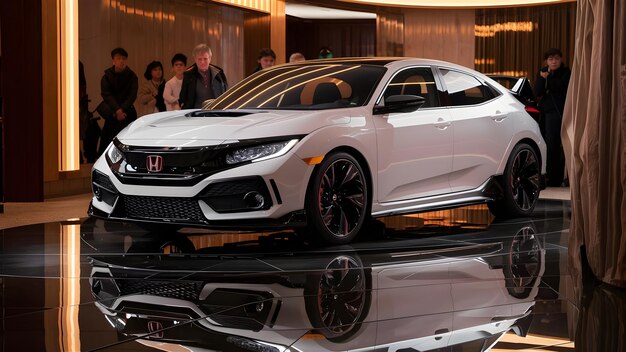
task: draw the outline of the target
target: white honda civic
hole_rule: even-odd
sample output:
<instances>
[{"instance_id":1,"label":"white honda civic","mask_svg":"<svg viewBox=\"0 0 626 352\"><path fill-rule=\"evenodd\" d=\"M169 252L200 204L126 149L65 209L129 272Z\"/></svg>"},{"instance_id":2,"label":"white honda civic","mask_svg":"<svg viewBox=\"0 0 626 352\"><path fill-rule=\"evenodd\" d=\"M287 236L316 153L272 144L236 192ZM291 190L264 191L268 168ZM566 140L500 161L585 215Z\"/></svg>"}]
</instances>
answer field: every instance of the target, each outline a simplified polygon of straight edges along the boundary
<instances>
[{"instance_id":1,"label":"white honda civic","mask_svg":"<svg viewBox=\"0 0 626 352\"><path fill-rule=\"evenodd\" d=\"M536 122L526 113L524 106L505 88L478 72L447 62L408 58L343 58L282 65L261 71L239 83L201 110L188 110L159 113L140 118L119 133L101 158L94 164L92 177L93 197L89 210L90 215L110 219L133 221L148 229L161 230L185 226L238 229L291 228L315 241L337 244L350 242L375 217L485 203L497 217L530 216L537 202L545 173L545 145Z\"/></svg>"}]
</instances>

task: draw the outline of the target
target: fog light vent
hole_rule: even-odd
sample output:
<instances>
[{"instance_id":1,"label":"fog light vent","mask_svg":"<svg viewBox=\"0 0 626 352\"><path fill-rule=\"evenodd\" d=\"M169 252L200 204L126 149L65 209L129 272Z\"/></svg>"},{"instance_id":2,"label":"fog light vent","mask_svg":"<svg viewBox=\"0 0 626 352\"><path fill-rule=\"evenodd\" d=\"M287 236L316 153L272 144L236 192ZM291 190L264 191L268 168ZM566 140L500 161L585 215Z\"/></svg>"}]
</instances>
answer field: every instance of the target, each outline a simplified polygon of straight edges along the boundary
<instances>
[{"instance_id":1,"label":"fog light vent","mask_svg":"<svg viewBox=\"0 0 626 352\"><path fill-rule=\"evenodd\" d=\"M262 209L265 204L265 198L261 193L254 191L253 191L246 193L244 196L244 201L249 208L252 209Z\"/></svg>"}]
</instances>

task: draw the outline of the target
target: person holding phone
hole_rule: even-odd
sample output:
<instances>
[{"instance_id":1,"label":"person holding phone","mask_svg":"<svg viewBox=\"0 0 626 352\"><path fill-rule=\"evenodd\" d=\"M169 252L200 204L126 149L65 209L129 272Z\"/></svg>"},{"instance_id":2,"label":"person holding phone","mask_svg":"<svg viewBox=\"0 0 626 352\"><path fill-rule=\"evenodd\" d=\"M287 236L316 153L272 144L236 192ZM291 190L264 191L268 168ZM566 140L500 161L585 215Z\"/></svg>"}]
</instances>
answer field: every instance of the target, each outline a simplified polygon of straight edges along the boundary
<instances>
[{"instance_id":1,"label":"person holding phone","mask_svg":"<svg viewBox=\"0 0 626 352\"><path fill-rule=\"evenodd\" d=\"M547 65L540 69L537 75L535 83L535 95L539 101L539 108L541 112L541 128L547 148L547 186L552 187L559 187L564 183L565 160L561 140L561 128L563 112L571 73L570 69L563 64L562 53L558 48L550 48L544 54L544 59Z\"/></svg>"}]
</instances>

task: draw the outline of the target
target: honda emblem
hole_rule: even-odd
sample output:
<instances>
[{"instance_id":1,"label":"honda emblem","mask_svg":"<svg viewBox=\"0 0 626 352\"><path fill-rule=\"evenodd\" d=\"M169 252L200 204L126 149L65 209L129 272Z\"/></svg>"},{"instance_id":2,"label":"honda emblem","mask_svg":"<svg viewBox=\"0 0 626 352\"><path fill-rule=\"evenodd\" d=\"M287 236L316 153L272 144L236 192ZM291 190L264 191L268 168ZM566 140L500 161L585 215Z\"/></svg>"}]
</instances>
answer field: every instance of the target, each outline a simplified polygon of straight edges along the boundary
<instances>
[{"instance_id":1,"label":"honda emblem","mask_svg":"<svg viewBox=\"0 0 626 352\"><path fill-rule=\"evenodd\" d=\"M163 169L163 160L162 156L158 155L148 155L146 159L146 167L149 172L161 172Z\"/></svg>"},{"instance_id":2,"label":"honda emblem","mask_svg":"<svg viewBox=\"0 0 626 352\"><path fill-rule=\"evenodd\" d=\"M148 321L148 329L151 334L149 336L156 339L160 339L164 337L163 328L163 324L157 321Z\"/></svg>"}]
</instances>

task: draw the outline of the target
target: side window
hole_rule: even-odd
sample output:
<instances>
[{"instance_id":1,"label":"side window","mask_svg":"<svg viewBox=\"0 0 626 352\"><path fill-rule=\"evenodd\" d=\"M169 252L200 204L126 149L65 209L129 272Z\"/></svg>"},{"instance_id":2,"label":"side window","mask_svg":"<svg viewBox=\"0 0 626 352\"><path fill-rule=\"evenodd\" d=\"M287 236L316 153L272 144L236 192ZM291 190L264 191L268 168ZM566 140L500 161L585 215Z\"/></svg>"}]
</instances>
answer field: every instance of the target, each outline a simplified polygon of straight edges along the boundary
<instances>
[{"instance_id":1,"label":"side window","mask_svg":"<svg viewBox=\"0 0 626 352\"><path fill-rule=\"evenodd\" d=\"M444 69L440 69L442 77L447 89L450 100L450 105L455 106L476 105L487 101L493 99L495 96L491 88L484 85L473 76L460 72Z\"/></svg>"},{"instance_id":2,"label":"side window","mask_svg":"<svg viewBox=\"0 0 626 352\"><path fill-rule=\"evenodd\" d=\"M435 107L440 106L438 97L438 93L434 78L431 69L426 67L420 68L412 68L401 71L397 74L396 74L383 93L383 98L386 99L390 96L395 95L415 95L423 97L426 101L422 107Z\"/></svg>"}]
</instances>

